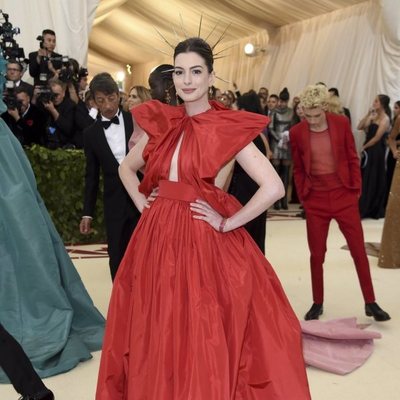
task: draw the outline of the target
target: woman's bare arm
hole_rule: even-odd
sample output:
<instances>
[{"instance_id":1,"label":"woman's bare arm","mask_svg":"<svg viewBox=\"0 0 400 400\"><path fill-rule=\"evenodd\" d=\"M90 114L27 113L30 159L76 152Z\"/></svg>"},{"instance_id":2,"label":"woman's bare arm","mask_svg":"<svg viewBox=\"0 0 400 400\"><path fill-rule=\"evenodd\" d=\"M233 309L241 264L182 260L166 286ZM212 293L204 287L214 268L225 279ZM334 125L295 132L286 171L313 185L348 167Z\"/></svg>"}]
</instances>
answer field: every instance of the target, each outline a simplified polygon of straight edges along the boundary
<instances>
[{"instance_id":1,"label":"woman's bare arm","mask_svg":"<svg viewBox=\"0 0 400 400\"><path fill-rule=\"evenodd\" d=\"M389 146L394 158L396 159L400 158L400 152L397 148L397 143L396 139L400 132L400 118L398 117L395 122L388 138L388 142Z\"/></svg>"},{"instance_id":2,"label":"woman's bare arm","mask_svg":"<svg viewBox=\"0 0 400 400\"><path fill-rule=\"evenodd\" d=\"M224 231L229 231L241 226L252 220L263 212L284 195L284 187L282 182L269 160L261 153L253 143L250 143L235 156L236 160L250 177L258 184L259 188L246 205L235 214L228 219L225 225Z\"/></svg>"},{"instance_id":3,"label":"woman's bare arm","mask_svg":"<svg viewBox=\"0 0 400 400\"><path fill-rule=\"evenodd\" d=\"M139 212L142 212L147 203L147 199L138 189L140 182L137 176L137 172L145 165L142 155L145 147L148 142L148 136L144 132L141 138L124 159L119 168L119 174L122 182L133 201ZM135 130L138 129L135 125Z\"/></svg>"}]
</instances>

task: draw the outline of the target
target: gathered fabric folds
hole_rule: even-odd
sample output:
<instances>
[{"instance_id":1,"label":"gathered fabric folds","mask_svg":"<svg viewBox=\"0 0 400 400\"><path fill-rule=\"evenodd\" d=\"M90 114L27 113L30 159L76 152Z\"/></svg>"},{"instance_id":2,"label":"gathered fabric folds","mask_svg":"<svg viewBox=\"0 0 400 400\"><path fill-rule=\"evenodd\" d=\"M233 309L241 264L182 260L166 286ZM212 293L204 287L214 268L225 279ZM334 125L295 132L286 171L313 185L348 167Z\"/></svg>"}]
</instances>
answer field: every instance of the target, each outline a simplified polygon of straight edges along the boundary
<instances>
[{"instance_id":1,"label":"gathered fabric folds","mask_svg":"<svg viewBox=\"0 0 400 400\"><path fill-rule=\"evenodd\" d=\"M21 344L39 375L46 377L64 372L76 366L79 362L91 358L91 352L101 349L104 330L104 319L95 307L66 251L63 243L53 224L37 189L34 175L28 160L21 146L4 122L0 119L0 322L15 338ZM0 383L9 381L0 369Z\"/></svg>"},{"instance_id":2,"label":"gathered fabric folds","mask_svg":"<svg viewBox=\"0 0 400 400\"><path fill-rule=\"evenodd\" d=\"M348 374L365 363L372 353L374 346L373 340L381 338L381 334L377 332L365 330L366 326L361 326L357 324L356 318L352 317L325 321L312 320L314 321L302 321L301 324L303 335L303 345L304 357L307 364L330 372L342 375Z\"/></svg>"},{"instance_id":3,"label":"gathered fabric folds","mask_svg":"<svg viewBox=\"0 0 400 400\"><path fill-rule=\"evenodd\" d=\"M145 209L129 244L115 280L108 315L96 396L96 400L205 400L310 399L302 351L300 325L272 268L244 228L225 233L218 232L205 222L193 219L190 202L202 197L224 216L233 215L241 206L232 196L214 187L214 178L221 167L260 133L267 122L265 117L238 111L227 111L214 102L210 111L188 118L183 107L171 107L152 100L133 110L135 121L149 134L149 142L143 153L147 165L140 190L148 195L154 187L159 187L159 194L149 209ZM169 163L182 133L183 138L178 161L179 182L168 181Z\"/></svg>"}]
</instances>

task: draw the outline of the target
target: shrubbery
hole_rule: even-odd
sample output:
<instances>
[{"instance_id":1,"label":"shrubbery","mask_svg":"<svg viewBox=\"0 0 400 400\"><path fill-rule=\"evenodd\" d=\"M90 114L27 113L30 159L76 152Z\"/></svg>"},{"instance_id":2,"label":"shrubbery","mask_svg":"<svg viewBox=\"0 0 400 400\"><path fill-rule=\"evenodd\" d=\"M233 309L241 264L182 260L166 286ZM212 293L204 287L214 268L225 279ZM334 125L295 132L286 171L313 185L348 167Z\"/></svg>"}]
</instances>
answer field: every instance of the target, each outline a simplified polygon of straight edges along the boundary
<instances>
[{"instance_id":1,"label":"shrubbery","mask_svg":"<svg viewBox=\"0 0 400 400\"><path fill-rule=\"evenodd\" d=\"M62 149L52 150L39 146L35 145L25 150L34 171L39 191L58 231L65 243L94 243L105 242L106 238L104 223L102 192L102 183L101 181L96 208L95 218L92 225L93 229L93 233L87 236L81 235L79 231L79 223L82 216L84 192L85 162L85 157L82 150L64 150Z\"/></svg>"}]
</instances>

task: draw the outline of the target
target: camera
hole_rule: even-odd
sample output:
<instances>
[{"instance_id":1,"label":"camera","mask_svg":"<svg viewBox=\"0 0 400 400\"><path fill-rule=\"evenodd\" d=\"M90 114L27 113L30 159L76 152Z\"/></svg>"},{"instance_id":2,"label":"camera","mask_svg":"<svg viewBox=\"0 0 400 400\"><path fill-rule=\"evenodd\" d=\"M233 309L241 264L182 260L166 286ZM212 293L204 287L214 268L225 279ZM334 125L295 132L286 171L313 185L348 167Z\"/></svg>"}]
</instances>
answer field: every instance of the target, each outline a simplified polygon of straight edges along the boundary
<instances>
[{"instance_id":1,"label":"camera","mask_svg":"<svg viewBox=\"0 0 400 400\"><path fill-rule=\"evenodd\" d=\"M42 105L49 102L54 100L54 95L51 90L51 89L48 84L48 77L46 73L40 73L39 78L40 83L38 86L39 90L37 98L37 104Z\"/></svg>"},{"instance_id":2,"label":"camera","mask_svg":"<svg viewBox=\"0 0 400 400\"><path fill-rule=\"evenodd\" d=\"M77 82L79 78L77 72L75 72L74 66L71 62L68 56L63 56L62 59L62 66L58 77L60 81L65 82L63 83Z\"/></svg>"},{"instance_id":3,"label":"camera","mask_svg":"<svg viewBox=\"0 0 400 400\"><path fill-rule=\"evenodd\" d=\"M0 21L0 44L1 52L4 58L5 59L14 58L18 61L25 61L25 56L23 48L20 48L16 41L15 42L14 35L20 34L20 29L12 25L9 21L9 15L4 13L0 9L0 18L5 21L3 22Z\"/></svg>"},{"instance_id":4,"label":"camera","mask_svg":"<svg viewBox=\"0 0 400 400\"><path fill-rule=\"evenodd\" d=\"M5 85L5 89L3 95L3 100L8 109L16 109L21 112L21 103L17 98L15 92L14 82L10 81L6 81Z\"/></svg>"}]
</instances>

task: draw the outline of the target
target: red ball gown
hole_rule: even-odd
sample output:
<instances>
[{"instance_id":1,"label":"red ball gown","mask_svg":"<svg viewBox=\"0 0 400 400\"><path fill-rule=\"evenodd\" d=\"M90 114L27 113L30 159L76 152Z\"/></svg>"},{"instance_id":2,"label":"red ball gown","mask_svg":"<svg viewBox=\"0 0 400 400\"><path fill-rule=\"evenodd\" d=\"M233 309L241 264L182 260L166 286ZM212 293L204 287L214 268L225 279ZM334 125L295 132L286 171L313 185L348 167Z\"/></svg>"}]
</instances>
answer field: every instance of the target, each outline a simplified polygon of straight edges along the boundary
<instances>
[{"instance_id":1,"label":"red ball gown","mask_svg":"<svg viewBox=\"0 0 400 400\"><path fill-rule=\"evenodd\" d=\"M310 397L302 351L301 333L299 323L271 266L243 227L226 233L217 232L206 222L193 219L189 204L199 197L227 218L242 207L233 197L214 186L214 179L220 169L259 134L269 121L266 117L246 112L227 110L213 101L211 110L191 117L187 115L183 106L174 107L152 101L135 108L133 112L136 123L148 133L149 141L143 153L146 163L145 176L139 190L147 196L154 187L159 187L159 195L150 208L144 210L118 271L110 302L96 396L97 400L304 400ZM182 134L183 137L178 159L178 182L168 181L171 159Z\"/></svg>"}]
</instances>

